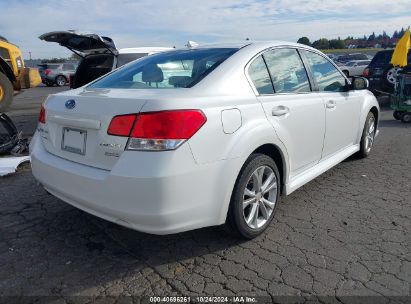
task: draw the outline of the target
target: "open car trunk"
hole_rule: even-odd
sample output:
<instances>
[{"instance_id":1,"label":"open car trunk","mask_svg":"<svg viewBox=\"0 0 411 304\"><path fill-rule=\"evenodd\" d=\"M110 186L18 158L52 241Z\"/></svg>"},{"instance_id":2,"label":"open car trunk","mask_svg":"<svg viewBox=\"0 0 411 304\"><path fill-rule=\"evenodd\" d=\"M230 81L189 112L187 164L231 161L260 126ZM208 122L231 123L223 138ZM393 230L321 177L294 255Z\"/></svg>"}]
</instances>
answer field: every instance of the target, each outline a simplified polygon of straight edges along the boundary
<instances>
[{"instance_id":1,"label":"open car trunk","mask_svg":"<svg viewBox=\"0 0 411 304\"><path fill-rule=\"evenodd\" d=\"M102 36L92 33L85 33L74 31L54 31L42 35L38 38L44 41L57 43L67 48L82 58L75 75L70 75L70 88L78 88L100 77L109 72L113 69L114 57L118 55L118 51L112 39L108 37Z\"/></svg>"},{"instance_id":2,"label":"open car trunk","mask_svg":"<svg viewBox=\"0 0 411 304\"><path fill-rule=\"evenodd\" d=\"M114 55L110 53L105 54L101 54L89 55L82 60L79 65L74 76L70 80L70 88L77 88L82 86L108 73L113 69L114 59Z\"/></svg>"}]
</instances>

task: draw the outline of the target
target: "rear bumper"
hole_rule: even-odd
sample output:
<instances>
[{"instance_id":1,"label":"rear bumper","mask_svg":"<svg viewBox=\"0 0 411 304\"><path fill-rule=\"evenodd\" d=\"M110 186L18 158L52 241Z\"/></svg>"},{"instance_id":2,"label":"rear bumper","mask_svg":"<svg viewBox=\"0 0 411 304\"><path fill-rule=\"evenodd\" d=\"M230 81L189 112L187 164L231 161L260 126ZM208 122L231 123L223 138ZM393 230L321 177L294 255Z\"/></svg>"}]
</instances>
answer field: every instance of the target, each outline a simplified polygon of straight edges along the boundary
<instances>
[{"instance_id":1,"label":"rear bumper","mask_svg":"<svg viewBox=\"0 0 411 304\"><path fill-rule=\"evenodd\" d=\"M76 207L94 215L115 223L140 231L155 234L170 234L203 227L222 224L225 220L226 212L235 180L236 172L241 160L224 161L206 165L196 165L187 143L175 151L169 152L124 152L112 170L108 171L87 166L72 162L53 155L46 151L39 136L35 135L31 144L32 171L34 176L51 194Z\"/></svg>"}]
</instances>

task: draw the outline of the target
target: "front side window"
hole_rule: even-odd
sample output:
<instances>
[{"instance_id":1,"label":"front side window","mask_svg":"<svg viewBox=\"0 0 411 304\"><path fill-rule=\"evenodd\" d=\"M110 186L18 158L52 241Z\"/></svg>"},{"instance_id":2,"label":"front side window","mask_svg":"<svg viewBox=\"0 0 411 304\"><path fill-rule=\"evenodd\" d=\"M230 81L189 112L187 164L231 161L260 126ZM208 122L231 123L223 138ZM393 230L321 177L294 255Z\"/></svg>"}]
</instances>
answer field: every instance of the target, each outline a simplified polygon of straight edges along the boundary
<instances>
[{"instance_id":1,"label":"front side window","mask_svg":"<svg viewBox=\"0 0 411 304\"><path fill-rule=\"evenodd\" d=\"M311 89L306 71L302 61L296 49L274 49L267 52L263 55L268 67L276 94L277 93L292 93L311 92Z\"/></svg>"},{"instance_id":2,"label":"front side window","mask_svg":"<svg viewBox=\"0 0 411 304\"><path fill-rule=\"evenodd\" d=\"M255 87L259 94L272 94L275 92L274 91L270 77L267 67L261 55L260 55L251 63L248 69L248 73Z\"/></svg>"},{"instance_id":3,"label":"front side window","mask_svg":"<svg viewBox=\"0 0 411 304\"><path fill-rule=\"evenodd\" d=\"M313 52L308 51L304 51L309 65L310 65L313 75L314 79L318 86L319 91L334 92L344 92L346 85L346 80L334 65L330 63L327 59L320 55Z\"/></svg>"},{"instance_id":4,"label":"front side window","mask_svg":"<svg viewBox=\"0 0 411 304\"><path fill-rule=\"evenodd\" d=\"M180 50L165 52L148 56L123 67L93 83L88 87L93 88L111 88L134 89L157 89L180 88L190 88L203 79L219 65L238 50L238 48L211 48L207 49L200 49Z\"/></svg>"}]
</instances>

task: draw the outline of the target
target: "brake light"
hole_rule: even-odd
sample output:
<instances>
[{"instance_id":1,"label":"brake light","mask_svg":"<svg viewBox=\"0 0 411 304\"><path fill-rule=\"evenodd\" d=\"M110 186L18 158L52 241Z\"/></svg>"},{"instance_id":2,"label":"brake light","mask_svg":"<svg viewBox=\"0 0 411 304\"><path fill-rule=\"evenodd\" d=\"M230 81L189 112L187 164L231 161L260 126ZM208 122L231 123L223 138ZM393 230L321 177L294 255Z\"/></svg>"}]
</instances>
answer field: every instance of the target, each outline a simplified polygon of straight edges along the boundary
<instances>
[{"instance_id":1,"label":"brake light","mask_svg":"<svg viewBox=\"0 0 411 304\"><path fill-rule=\"evenodd\" d=\"M52 71L49 69L45 69L44 72L45 75L47 75Z\"/></svg>"},{"instance_id":2,"label":"brake light","mask_svg":"<svg viewBox=\"0 0 411 304\"><path fill-rule=\"evenodd\" d=\"M136 138L165 139L188 139L192 137L206 121L204 114L200 111L194 110L184 110L180 111L168 111L147 113L143 113L138 116L137 122L131 134L131 137Z\"/></svg>"},{"instance_id":3,"label":"brake light","mask_svg":"<svg viewBox=\"0 0 411 304\"><path fill-rule=\"evenodd\" d=\"M107 133L110 135L119 136L123 136L128 137L130 134L136 118L136 114L128 114L130 115L125 115L115 116L112 120L109 126Z\"/></svg>"},{"instance_id":4,"label":"brake light","mask_svg":"<svg viewBox=\"0 0 411 304\"><path fill-rule=\"evenodd\" d=\"M370 76L369 75L369 68L365 68L363 72L363 76L366 77Z\"/></svg>"},{"instance_id":5,"label":"brake light","mask_svg":"<svg viewBox=\"0 0 411 304\"><path fill-rule=\"evenodd\" d=\"M126 136L130 137L127 146L127 150L138 150L155 151L174 150L191 137L203 126L206 121L205 115L199 110L170 110L172 111L149 112L136 115L133 114L117 116L112 119L107 134L119 136Z\"/></svg>"},{"instance_id":6,"label":"brake light","mask_svg":"<svg viewBox=\"0 0 411 304\"><path fill-rule=\"evenodd\" d=\"M45 124L46 122L46 111L43 105L41 105L41 107L38 120L40 123Z\"/></svg>"}]
</instances>

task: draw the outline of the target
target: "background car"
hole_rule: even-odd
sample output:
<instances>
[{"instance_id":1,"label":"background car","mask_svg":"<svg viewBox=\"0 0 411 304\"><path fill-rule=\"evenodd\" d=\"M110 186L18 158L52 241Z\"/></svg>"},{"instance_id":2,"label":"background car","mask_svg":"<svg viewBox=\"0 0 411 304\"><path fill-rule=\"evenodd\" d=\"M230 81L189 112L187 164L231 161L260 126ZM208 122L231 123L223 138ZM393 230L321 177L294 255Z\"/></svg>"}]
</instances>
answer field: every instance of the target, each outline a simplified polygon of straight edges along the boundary
<instances>
[{"instance_id":1,"label":"background car","mask_svg":"<svg viewBox=\"0 0 411 304\"><path fill-rule=\"evenodd\" d=\"M111 38L90 33L81 33L74 31L57 31L43 34L38 38L48 42L56 42L78 55L81 59L77 70L70 73L67 77L70 81L70 88L77 88L82 86L129 62L148 55L167 50L173 49L169 47L145 47L135 48L117 49L114 42Z\"/></svg>"},{"instance_id":2,"label":"background car","mask_svg":"<svg viewBox=\"0 0 411 304\"><path fill-rule=\"evenodd\" d=\"M345 65L339 67L345 73L347 77L358 76L362 76L363 73L365 68L370 64L371 60L354 60L346 63Z\"/></svg>"},{"instance_id":3,"label":"background car","mask_svg":"<svg viewBox=\"0 0 411 304\"><path fill-rule=\"evenodd\" d=\"M360 53L353 53L351 54L340 55L334 60L344 64L345 64L350 61L357 60L369 60L369 58L366 54Z\"/></svg>"},{"instance_id":4,"label":"background car","mask_svg":"<svg viewBox=\"0 0 411 304\"><path fill-rule=\"evenodd\" d=\"M52 86L55 84L58 86L64 86L68 84L70 75L76 72L77 65L73 63L63 63L59 64L49 63L47 64L42 64L38 65L41 78L43 83L48 86Z\"/></svg>"},{"instance_id":5,"label":"background car","mask_svg":"<svg viewBox=\"0 0 411 304\"><path fill-rule=\"evenodd\" d=\"M393 93L398 73L402 69L398 67L393 67L390 62L393 54L393 49L387 50L379 51L374 57L371 61L368 67L364 70L363 75L364 77L368 78L370 84L370 88L373 92L378 93ZM411 65L411 51L408 54L408 65Z\"/></svg>"},{"instance_id":6,"label":"background car","mask_svg":"<svg viewBox=\"0 0 411 304\"><path fill-rule=\"evenodd\" d=\"M327 57L317 50L300 44L277 42L259 42L208 46L170 51L147 56L113 72L84 87L50 95L42 107L39 117L39 127L31 143L32 173L47 191L74 206L113 222L141 231L158 234L170 234L224 223L243 238L253 238L265 230L272 219L281 194L287 195L354 153L363 158L370 153L377 131L379 112L378 101L367 89L367 79L355 77L351 84L341 71Z\"/></svg>"}]
</instances>

